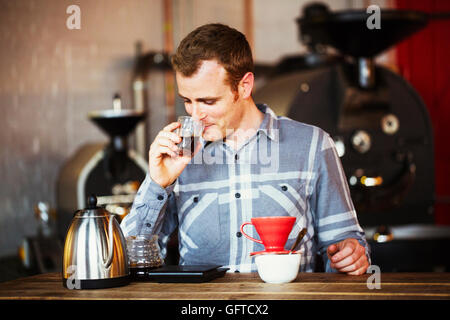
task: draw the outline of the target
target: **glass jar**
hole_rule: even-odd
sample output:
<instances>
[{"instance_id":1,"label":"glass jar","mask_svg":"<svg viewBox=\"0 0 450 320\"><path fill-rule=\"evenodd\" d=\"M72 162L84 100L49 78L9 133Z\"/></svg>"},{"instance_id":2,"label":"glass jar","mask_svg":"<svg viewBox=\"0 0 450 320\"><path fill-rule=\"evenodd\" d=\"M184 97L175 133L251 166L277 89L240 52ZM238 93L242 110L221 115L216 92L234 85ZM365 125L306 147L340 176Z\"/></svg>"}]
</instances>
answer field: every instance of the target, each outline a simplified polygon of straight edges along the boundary
<instances>
[{"instance_id":1,"label":"glass jar","mask_svg":"<svg viewBox=\"0 0 450 320\"><path fill-rule=\"evenodd\" d=\"M128 259L131 277L138 280L145 278L147 271L163 265L164 261L160 253L158 242L158 235L137 235L135 236L130 236L126 238Z\"/></svg>"}]
</instances>

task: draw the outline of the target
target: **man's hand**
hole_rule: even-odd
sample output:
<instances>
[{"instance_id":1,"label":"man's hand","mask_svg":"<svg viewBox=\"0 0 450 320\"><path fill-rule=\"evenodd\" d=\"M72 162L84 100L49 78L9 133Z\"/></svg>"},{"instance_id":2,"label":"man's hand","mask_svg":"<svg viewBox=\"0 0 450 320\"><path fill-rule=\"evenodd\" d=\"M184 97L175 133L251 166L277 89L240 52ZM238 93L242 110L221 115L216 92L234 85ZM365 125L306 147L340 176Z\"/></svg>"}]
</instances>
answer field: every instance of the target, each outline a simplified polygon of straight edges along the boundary
<instances>
[{"instance_id":1,"label":"man's hand","mask_svg":"<svg viewBox=\"0 0 450 320\"><path fill-rule=\"evenodd\" d=\"M181 142L181 137L174 132L173 131L180 126L180 122L173 122L165 127L162 131L160 131L151 145L149 152L149 171L151 179L164 188L173 183L178 177L190 161L192 157L188 156L179 156L177 144ZM201 148L201 144L199 143L194 153L195 154Z\"/></svg>"},{"instance_id":2,"label":"man's hand","mask_svg":"<svg viewBox=\"0 0 450 320\"><path fill-rule=\"evenodd\" d=\"M364 274L369 266L369 262L365 253L365 247L360 244L356 239L350 238L337 243L330 245L327 249L328 258L329 258L331 262L330 266L340 272L346 273L350 275L359 275Z\"/></svg>"}]
</instances>

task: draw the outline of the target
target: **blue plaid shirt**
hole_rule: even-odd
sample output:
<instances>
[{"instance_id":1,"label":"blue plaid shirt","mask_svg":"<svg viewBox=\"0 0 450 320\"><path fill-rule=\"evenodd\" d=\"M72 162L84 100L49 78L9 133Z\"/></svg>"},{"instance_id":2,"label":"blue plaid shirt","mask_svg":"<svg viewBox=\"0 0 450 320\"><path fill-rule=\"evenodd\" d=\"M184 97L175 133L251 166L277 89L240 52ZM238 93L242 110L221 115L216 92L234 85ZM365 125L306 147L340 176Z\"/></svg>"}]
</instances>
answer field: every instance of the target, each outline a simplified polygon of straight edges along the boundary
<instances>
[{"instance_id":1,"label":"blue plaid shirt","mask_svg":"<svg viewBox=\"0 0 450 320\"><path fill-rule=\"evenodd\" d=\"M318 127L301 123L285 117L277 117L272 110L265 105L257 105L265 115L259 129L237 151L221 141L203 143L203 148L191 161L173 185L164 189L152 180L148 174L139 189L130 212L122 221L121 227L125 236L140 234L158 234L162 255L166 256L168 237L178 227L180 260L181 265L216 264L230 268L229 272L246 272L257 271L251 252L265 250L262 245L249 240L240 233L240 224L250 221L252 217L269 216L295 216L297 220L284 248L290 248L303 226L308 230L298 250L302 251L300 271L311 272L315 269L316 253L322 254L326 272L332 272L326 250L329 245L347 238L356 238L365 248L370 261L369 250L364 233L358 222L343 169L333 141L329 135ZM259 237L252 226L247 226L244 232L255 238Z\"/></svg>"}]
</instances>

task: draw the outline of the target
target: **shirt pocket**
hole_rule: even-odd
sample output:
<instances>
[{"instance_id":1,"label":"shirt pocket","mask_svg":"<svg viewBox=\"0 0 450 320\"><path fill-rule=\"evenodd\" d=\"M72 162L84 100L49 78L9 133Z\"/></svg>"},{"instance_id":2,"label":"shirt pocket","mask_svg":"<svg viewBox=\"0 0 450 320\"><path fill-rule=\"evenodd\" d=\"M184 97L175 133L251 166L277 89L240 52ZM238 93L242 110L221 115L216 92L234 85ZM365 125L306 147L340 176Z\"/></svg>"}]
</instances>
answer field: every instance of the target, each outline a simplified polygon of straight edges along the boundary
<instances>
[{"instance_id":1,"label":"shirt pocket","mask_svg":"<svg viewBox=\"0 0 450 320\"><path fill-rule=\"evenodd\" d=\"M263 183L258 186L259 192L259 199L261 202L261 207L267 212L272 212L268 215L278 215L285 216L283 215L295 216L305 214L306 205L305 184L301 182L271 182L269 183Z\"/></svg>"},{"instance_id":2,"label":"shirt pocket","mask_svg":"<svg viewBox=\"0 0 450 320\"><path fill-rule=\"evenodd\" d=\"M205 193L201 194L192 194L181 206L179 214L179 220L180 224L179 229L180 234L183 244L193 251L198 250L211 249L215 248L219 245L221 240L219 207L218 200L218 193Z\"/></svg>"}]
</instances>

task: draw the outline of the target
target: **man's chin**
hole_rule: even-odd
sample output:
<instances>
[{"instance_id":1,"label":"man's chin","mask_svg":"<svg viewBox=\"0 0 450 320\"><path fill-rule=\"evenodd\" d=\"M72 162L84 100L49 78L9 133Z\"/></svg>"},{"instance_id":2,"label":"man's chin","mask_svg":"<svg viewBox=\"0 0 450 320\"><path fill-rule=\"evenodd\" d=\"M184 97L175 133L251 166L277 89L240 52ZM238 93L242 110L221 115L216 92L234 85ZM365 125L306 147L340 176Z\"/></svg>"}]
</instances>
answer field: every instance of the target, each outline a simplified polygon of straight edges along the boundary
<instances>
[{"instance_id":1,"label":"man's chin","mask_svg":"<svg viewBox=\"0 0 450 320\"><path fill-rule=\"evenodd\" d=\"M202 136L205 141L209 141L213 142L218 140L222 140L223 138L222 134L219 132L212 132L208 130L209 131L204 132Z\"/></svg>"},{"instance_id":2,"label":"man's chin","mask_svg":"<svg viewBox=\"0 0 450 320\"><path fill-rule=\"evenodd\" d=\"M222 140L222 138L220 137L208 135L203 135L203 139L206 141L212 142L220 140Z\"/></svg>"}]
</instances>

